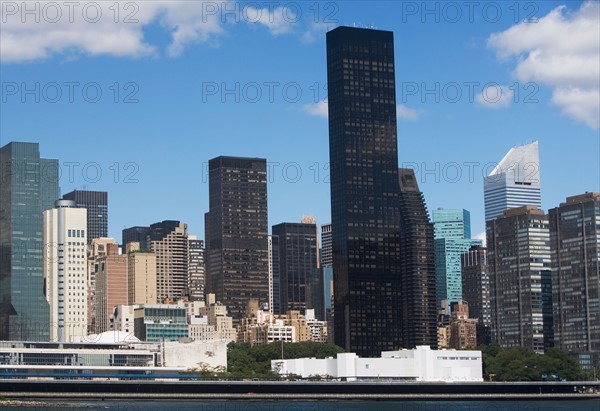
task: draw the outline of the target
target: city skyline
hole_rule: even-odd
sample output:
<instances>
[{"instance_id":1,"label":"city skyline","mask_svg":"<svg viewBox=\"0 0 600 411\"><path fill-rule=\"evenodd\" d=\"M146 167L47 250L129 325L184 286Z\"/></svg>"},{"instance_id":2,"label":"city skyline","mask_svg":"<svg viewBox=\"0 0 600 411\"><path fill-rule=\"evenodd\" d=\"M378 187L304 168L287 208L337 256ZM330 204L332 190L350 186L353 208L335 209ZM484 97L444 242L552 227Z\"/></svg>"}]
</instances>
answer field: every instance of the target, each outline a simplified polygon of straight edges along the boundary
<instances>
[{"instance_id":1,"label":"city skyline","mask_svg":"<svg viewBox=\"0 0 600 411\"><path fill-rule=\"evenodd\" d=\"M568 2L564 9L557 9L563 2L543 2L535 15L540 21L524 26L518 22L532 13L523 9L517 21L508 6L502 6L502 18L495 22L485 20L478 9L472 22L466 12L456 24L442 15L438 23L430 16L414 15L391 2L389 17L377 12L377 7L339 3L337 10L321 8L317 25L308 7L299 21L278 27L244 22L211 32L216 43L183 44L178 57L166 56L169 40L158 26L149 24L147 43L156 43L157 56L129 58L132 52L92 52L84 45L75 46L75 52L49 53L44 57L31 59L15 56L3 42L2 65L3 90L0 147L11 141L37 141L45 157L60 159L62 195L77 188L111 193L110 237L120 238L120 229L170 219L187 222L190 232L201 237L204 230L202 213L208 209L207 172L203 172L210 158L219 155L258 156L271 163L269 189L269 225L296 220L303 214L314 214L319 225L330 221L327 173L327 120L309 113L321 113L323 94L315 102L313 90L325 90L325 31L339 25L373 25L396 33L395 53L404 57L397 62L399 140L404 148L398 153L400 166L416 165L418 181L430 208L466 208L472 212L474 238L484 233L483 198L483 166L498 161L511 147L538 139L544 183L542 209L547 211L569 196L595 190L599 187L597 126L576 116L577 107L568 107L559 91L570 84L527 74L517 60L538 49L551 56L558 51L549 44L535 44L519 49L512 44L513 33L520 31L529 38L555 21L560 33L593 14L594 3ZM9 88L12 84L45 85L70 81L100 84L106 99L97 104L82 101L50 103L44 95L37 104L31 94L23 104L20 91L14 96ZM494 82L509 87L518 82L511 105L469 102L463 83L471 81L483 84ZM263 83L299 84L304 96L294 104L280 95L271 103ZM243 88L253 82L262 86L263 99L252 104L248 96L222 98L222 86ZM463 98L454 104L440 91L453 82L462 86ZM586 178L573 181L561 171L568 164L577 164ZM448 40L447 50L426 53L442 36ZM138 86L137 103L129 104L121 101L135 91L128 82ZM572 85L588 86L591 82L574 73ZM431 90L439 83L439 95L423 95L422 83ZM110 86L117 83L121 93L116 104ZM167 198L185 192L176 208ZM238 61L247 61L245 74L234 68ZM220 90L212 96L206 88L216 84ZM523 102L533 92L537 103ZM559 149L569 135L569 150ZM104 142L87 150L88 141ZM456 165L463 175L455 181ZM416 96L407 88L417 85ZM271 47L255 47L266 41ZM592 59L592 78L597 63ZM210 58L211 67L201 64ZM14 28L10 20L4 27ZM303 175L296 181L297 170ZM160 74L161 82L153 81Z\"/></svg>"}]
</instances>

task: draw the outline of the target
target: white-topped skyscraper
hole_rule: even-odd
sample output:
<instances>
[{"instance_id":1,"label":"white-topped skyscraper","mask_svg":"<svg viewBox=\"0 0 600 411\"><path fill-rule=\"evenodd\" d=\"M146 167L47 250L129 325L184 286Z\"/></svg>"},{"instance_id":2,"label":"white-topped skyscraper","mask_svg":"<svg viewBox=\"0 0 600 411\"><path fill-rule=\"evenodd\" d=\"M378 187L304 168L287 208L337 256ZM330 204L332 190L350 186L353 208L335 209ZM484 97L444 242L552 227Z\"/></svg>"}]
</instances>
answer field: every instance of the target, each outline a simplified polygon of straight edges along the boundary
<instances>
[{"instance_id":1,"label":"white-topped skyscraper","mask_svg":"<svg viewBox=\"0 0 600 411\"><path fill-rule=\"evenodd\" d=\"M44 265L45 292L50 308L50 341L57 342L76 342L82 337L87 335L88 307L87 302L88 293L87 280L87 209L78 207L77 202L70 200L56 200L54 208L43 211Z\"/></svg>"},{"instance_id":2,"label":"white-topped skyscraper","mask_svg":"<svg viewBox=\"0 0 600 411\"><path fill-rule=\"evenodd\" d=\"M530 206L541 207L540 168L539 157L539 146L537 141L528 144L511 148L500 162L487 177L484 177L485 220L489 221L499 216L508 209L523 206Z\"/></svg>"}]
</instances>

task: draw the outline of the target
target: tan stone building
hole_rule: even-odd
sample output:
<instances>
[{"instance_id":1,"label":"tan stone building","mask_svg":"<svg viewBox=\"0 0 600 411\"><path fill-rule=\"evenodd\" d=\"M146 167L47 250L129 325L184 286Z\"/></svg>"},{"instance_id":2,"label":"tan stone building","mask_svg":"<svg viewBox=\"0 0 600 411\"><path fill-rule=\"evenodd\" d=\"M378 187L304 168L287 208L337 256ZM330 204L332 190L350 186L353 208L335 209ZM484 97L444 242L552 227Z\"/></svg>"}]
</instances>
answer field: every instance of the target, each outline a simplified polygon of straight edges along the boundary
<instances>
[{"instance_id":1,"label":"tan stone building","mask_svg":"<svg viewBox=\"0 0 600 411\"><path fill-rule=\"evenodd\" d=\"M157 304L157 263L156 254L149 252L140 250L138 242L130 242L126 247L128 266L128 305L141 304Z\"/></svg>"},{"instance_id":2,"label":"tan stone building","mask_svg":"<svg viewBox=\"0 0 600 411\"><path fill-rule=\"evenodd\" d=\"M111 330L111 319L114 313L114 308L119 305L127 305L128 299L128 262L127 255L119 255L119 247L116 243L112 244L108 243L106 246L106 255L101 256L96 259L95 268L96 302L95 300L96 314L96 332L100 333Z\"/></svg>"}]
</instances>

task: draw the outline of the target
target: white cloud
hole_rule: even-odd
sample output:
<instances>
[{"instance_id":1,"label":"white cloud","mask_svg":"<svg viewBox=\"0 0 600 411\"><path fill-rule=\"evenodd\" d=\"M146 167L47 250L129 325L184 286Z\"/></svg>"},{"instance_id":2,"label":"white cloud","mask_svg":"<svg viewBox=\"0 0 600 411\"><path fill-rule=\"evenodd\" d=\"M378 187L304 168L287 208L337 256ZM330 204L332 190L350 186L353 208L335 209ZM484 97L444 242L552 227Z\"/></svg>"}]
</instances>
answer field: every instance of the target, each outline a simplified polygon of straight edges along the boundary
<instances>
[{"instance_id":1,"label":"white cloud","mask_svg":"<svg viewBox=\"0 0 600 411\"><path fill-rule=\"evenodd\" d=\"M261 24L267 27L272 35L276 36L284 34L290 34L293 30L293 25L298 23L299 17L295 8L281 6L272 8L265 8L259 9L248 5L244 10L243 16L248 23L253 24Z\"/></svg>"},{"instance_id":2,"label":"white cloud","mask_svg":"<svg viewBox=\"0 0 600 411\"><path fill-rule=\"evenodd\" d=\"M396 108L396 114L398 119L410 121L416 121L420 117L420 113L418 110L412 109L406 106L402 105L397 105Z\"/></svg>"},{"instance_id":3,"label":"white cloud","mask_svg":"<svg viewBox=\"0 0 600 411\"><path fill-rule=\"evenodd\" d=\"M476 240L482 240L482 243L485 248L486 244L486 232L481 232L476 234L472 237L472 238Z\"/></svg>"},{"instance_id":4,"label":"white cloud","mask_svg":"<svg viewBox=\"0 0 600 411\"><path fill-rule=\"evenodd\" d=\"M327 100L323 100L316 103L310 104L305 105L302 107L305 112L311 115L324 118L328 118L328 104Z\"/></svg>"},{"instance_id":5,"label":"white cloud","mask_svg":"<svg viewBox=\"0 0 600 411\"><path fill-rule=\"evenodd\" d=\"M561 108L563 113L596 129L600 126L600 2L589 1L582 4L578 11L568 12L565 6L557 7L547 15L539 19L537 23L522 22L502 32L492 34L488 39L488 46L496 50L499 57L505 59L517 57L514 74L520 82L537 82L550 86L553 90L552 103Z\"/></svg>"},{"instance_id":6,"label":"white cloud","mask_svg":"<svg viewBox=\"0 0 600 411\"><path fill-rule=\"evenodd\" d=\"M218 16L206 13L204 1L154 1L119 3L119 7L115 7L113 2L62 2L41 1L29 3L28 10L35 10L33 14L23 14L24 2L2 2L1 8L0 57L3 62L25 62L48 58L55 54L66 54L68 58L78 54L123 56L136 57L157 55L160 51L144 38L144 30L150 25L158 22L171 36L171 42L168 47L168 54L174 56L181 54L186 46L199 42L207 42L223 32Z\"/></svg>"},{"instance_id":7,"label":"white cloud","mask_svg":"<svg viewBox=\"0 0 600 411\"><path fill-rule=\"evenodd\" d=\"M308 29L302 34L301 40L303 43L308 44L316 42L324 39L326 32L334 28L335 28L335 24L331 23L320 22L316 22L312 21Z\"/></svg>"},{"instance_id":8,"label":"white cloud","mask_svg":"<svg viewBox=\"0 0 600 411\"><path fill-rule=\"evenodd\" d=\"M504 108L508 108L511 104L512 100L514 96L514 91L509 88L510 87L499 85L493 85L489 86L482 90L481 94L476 95L475 100L478 104L484 107L495 109Z\"/></svg>"}]
</instances>

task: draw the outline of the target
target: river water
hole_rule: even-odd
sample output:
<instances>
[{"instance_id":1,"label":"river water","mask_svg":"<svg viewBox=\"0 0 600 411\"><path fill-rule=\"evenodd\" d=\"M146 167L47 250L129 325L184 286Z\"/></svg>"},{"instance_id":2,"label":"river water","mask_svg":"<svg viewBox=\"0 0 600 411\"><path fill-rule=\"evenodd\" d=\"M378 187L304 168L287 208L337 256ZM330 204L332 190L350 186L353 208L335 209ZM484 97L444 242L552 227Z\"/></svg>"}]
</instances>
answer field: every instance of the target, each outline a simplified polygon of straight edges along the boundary
<instances>
[{"instance_id":1,"label":"river water","mask_svg":"<svg viewBox=\"0 0 600 411\"><path fill-rule=\"evenodd\" d=\"M1 410L35 411L56 409L81 410L132 411L266 411L600 411L600 400L555 400L549 401L541 400L539 401L324 401L314 402L292 401L145 401L125 402L121 401L73 402L63 402L63 404L70 404L69 408L44 406L26 407L0 407Z\"/></svg>"}]
</instances>

